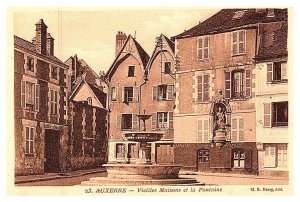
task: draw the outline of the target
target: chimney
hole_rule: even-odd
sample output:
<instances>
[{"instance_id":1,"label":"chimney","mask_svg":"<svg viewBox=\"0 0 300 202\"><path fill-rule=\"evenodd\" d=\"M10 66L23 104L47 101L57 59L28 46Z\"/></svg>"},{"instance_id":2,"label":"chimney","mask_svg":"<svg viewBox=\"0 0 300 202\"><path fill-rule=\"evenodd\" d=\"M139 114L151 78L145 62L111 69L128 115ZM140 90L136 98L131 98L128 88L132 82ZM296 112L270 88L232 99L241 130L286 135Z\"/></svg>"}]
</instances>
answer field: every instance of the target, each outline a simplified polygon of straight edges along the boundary
<instances>
[{"instance_id":1,"label":"chimney","mask_svg":"<svg viewBox=\"0 0 300 202\"><path fill-rule=\"evenodd\" d=\"M118 54L121 50L127 38L126 34L121 31L118 31L117 35L116 36L116 50L115 55L117 56Z\"/></svg>"},{"instance_id":2,"label":"chimney","mask_svg":"<svg viewBox=\"0 0 300 202\"><path fill-rule=\"evenodd\" d=\"M43 21L43 19L41 19L35 24L36 26L36 39L35 37L36 52L40 53L41 54L46 54L46 50L47 36L47 27Z\"/></svg>"},{"instance_id":3,"label":"chimney","mask_svg":"<svg viewBox=\"0 0 300 202\"><path fill-rule=\"evenodd\" d=\"M47 55L52 55L53 57L54 53L54 39L50 34L50 33L47 34L47 38L46 49Z\"/></svg>"}]
</instances>

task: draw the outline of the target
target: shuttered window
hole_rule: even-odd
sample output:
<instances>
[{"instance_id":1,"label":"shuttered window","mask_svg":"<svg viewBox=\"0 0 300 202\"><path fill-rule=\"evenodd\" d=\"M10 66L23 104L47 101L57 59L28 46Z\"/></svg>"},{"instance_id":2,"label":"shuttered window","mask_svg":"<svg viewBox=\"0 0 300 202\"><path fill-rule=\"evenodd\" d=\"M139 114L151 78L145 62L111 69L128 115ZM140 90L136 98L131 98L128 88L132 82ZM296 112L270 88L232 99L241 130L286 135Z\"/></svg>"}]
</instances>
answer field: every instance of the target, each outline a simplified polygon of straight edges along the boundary
<instances>
[{"instance_id":1,"label":"shuttered window","mask_svg":"<svg viewBox=\"0 0 300 202\"><path fill-rule=\"evenodd\" d=\"M287 161L287 145L285 144L280 144L278 145L277 146L278 150L277 151L277 162L278 160L277 165L279 167L286 167L288 166Z\"/></svg>"},{"instance_id":2,"label":"shuttered window","mask_svg":"<svg viewBox=\"0 0 300 202\"><path fill-rule=\"evenodd\" d=\"M238 30L240 31L236 31L232 33L232 54L235 55L244 54L245 52L245 30Z\"/></svg>"},{"instance_id":3,"label":"shuttered window","mask_svg":"<svg viewBox=\"0 0 300 202\"><path fill-rule=\"evenodd\" d=\"M245 140L244 133L244 118L240 117L234 117L236 118L232 118L231 129L231 133L232 137L231 138L233 142L241 142Z\"/></svg>"},{"instance_id":4,"label":"shuttered window","mask_svg":"<svg viewBox=\"0 0 300 202\"><path fill-rule=\"evenodd\" d=\"M198 102L205 102L209 101L209 75L199 75L198 78L197 92Z\"/></svg>"},{"instance_id":5,"label":"shuttered window","mask_svg":"<svg viewBox=\"0 0 300 202\"><path fill-rule=\"evenodd\" d=\"M25 154L33 154L34 152L34 133L35 129L32 127L25 127Z\"/></svg>"},{"instance_id":6,"label":"shuttered window","mask_svg":"<svg viewBox=\"0 0 300 202\"><path fill-rule=\"evenodd\" d=\"M123 87L122 90L122 102L126 103L131 102L138 102L139 98L139 88L135 86L136 87Z\"/></svg>"},{"instance_id":7,"label":"shuttered window","mask_svg":"<svg viewBox=\"0 0 300 202\"><path fill-rule=\"evenodd\" d=\"M287 62L273 62L271 63L267 63L267 82L287 82Z\"/></svg>"},{"instance_id":8,"label":"shuttered window","mask_svg":"<svg viewBox=\"0 0 300 202\"><path fill-rule=\"evenodd\" d=\"M268 144L266 145L265 146L265 150L264 163L264 167L269 168L279 167L284 168L288 166L287 148L287 144Z\"/></svg>"},{"instance_id":9,"label":"shuttered window","mask_svg":"<svg viewBox=\"0 0 300 202\"><path fill-rule=\"evenodd\" d=\"M35 84L27 81L22 80L21 85L21 107L25 109L39 111L40 92L40 88L39 84Z\"/></svg>"},{"instance_id":10,"label":"shuttered window","mask_svg":"<svg viewBox=\"0 0 300 202\"><path fill-rule=\"evenodd\" d=\"M207 119L201 119L199 120L198 121L198 132L197 141L201 143L208 143L209 141L209 120Z\"/></svg>"},{"instance_id":11,"label":"shuttered window","mask_svg":"<svg viewBox=\"0 0 300 202\"><path fill-rule=\"evenodd\" d=\"M50 92L50 113L53 114L58 114L58 91L54 90L51 89Z\"/></svg>"},{"instance_id":12,"label":"shuttered window","mask_svg":"<svg viewBox=\"0 0 300 202\"><path fill-rule=\"evenodd\" d=\"M205 36L203 37L199 37L197 43L198 50L197 55L199 60L201 60L209 58L209 36Z\"/></svg>"},{"instance_id":13,"label":"shuttered window","mask_svg":"<svg viewBox=\"0 0 300 202\"><path fill-rule=\"evenodd\" d=\"M159 101L170 100L174 100L174 85L165 85L166 84L162 85L154 86L152 88L152 97L154 101Z\"/></svg>"},{"instance_id":14,"label":"shuttered window","mask_svg":"<svg viewBox=\"0 0 300 202\"><path fill-rule=\"evenodd\" d=\"M111 101L116 101L116 87L111 87L111 90L110 95Z\"/></svg>"},{"instance_id":15,"label":"shuttered window","mask_svg":"<svg viewBox=\"0 0 300 202\"><path fill-rule=\"evenodd\" d=\"M152 114L152 128L153 130L158 129L173 129L174 126L173 121L173 112L157 112Z\"/></svg>"}]
</instances>

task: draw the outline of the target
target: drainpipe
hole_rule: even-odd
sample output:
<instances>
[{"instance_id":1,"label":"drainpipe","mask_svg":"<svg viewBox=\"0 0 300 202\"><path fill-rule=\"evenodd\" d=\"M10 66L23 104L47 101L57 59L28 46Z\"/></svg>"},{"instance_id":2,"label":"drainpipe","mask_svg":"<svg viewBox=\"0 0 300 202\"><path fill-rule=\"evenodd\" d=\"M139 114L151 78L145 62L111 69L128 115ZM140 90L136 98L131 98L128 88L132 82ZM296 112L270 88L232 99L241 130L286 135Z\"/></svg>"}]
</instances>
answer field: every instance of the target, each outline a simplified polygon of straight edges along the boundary
<instances>
[{"instance_id":1,"label":"drainpipe","mask_svg":"<svg viewBox=\"0 0 300 202\"><path fill-rule=\"evenodd\" d=\"M142 95L141 91L141 88L145 83L146 85L147 79L148 81L147 76L145 71L144 75L144 79L143 84L142 82L139 86L139 103L138 110L138 114L141 114L141 93ZM140 119L139 122L139 131L141 131L140 128Z\"/></svg>"}]
</instances>

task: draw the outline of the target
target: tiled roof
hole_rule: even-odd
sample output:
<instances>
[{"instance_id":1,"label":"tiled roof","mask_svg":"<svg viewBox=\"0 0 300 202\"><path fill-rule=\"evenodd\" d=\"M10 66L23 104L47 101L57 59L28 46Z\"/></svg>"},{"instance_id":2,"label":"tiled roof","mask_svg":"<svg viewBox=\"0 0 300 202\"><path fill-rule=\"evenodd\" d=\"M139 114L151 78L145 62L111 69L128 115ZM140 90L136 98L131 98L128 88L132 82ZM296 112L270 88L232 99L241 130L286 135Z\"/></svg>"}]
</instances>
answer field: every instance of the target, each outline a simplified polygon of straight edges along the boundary
<instances>
[{"instance_id":1,"label":"tiled roof","mask_svg":"<svg viewBox=\"0 0 300 202\"><path fill-rule=\"evenodd\" d=\"M40 57L49 59L57 63L61 63L59 64L66 66L66 64L64 64L61 60L56 57L52 55L43 55L36 52L35 45L33 43L21 38L17 36L14 36L14 45L16 45L32 52L33 52Z\"/></svg>"},{"instance_id":2,"label":"tiled roof","mask_svg":"<svg viewBox=\"0 0 300 202\"><path fill-rule=\"evenodd\" d=\"M274 9L274 17L269 17L267 16L269 9L223 9L206 20L190 29L174 37L177 38L184 38L188 37L204 35L221 32L237 27L259 23L273 22L278 21L287 20L288 14L287 9ZM242 15L238 17L237 14L239 10Z\"/></svg>"},{"instance_id":3,"label":"tiled roof","mask_svg":"<svg viewBox=\"0 0 300 202\"><path fill-rule=\"evenodd\" d=\"M137 41L133 38L133 40L136 46L140 56L144 66L145 68L147 64L150 57L149 56Z\"/></svg>"},{"instance_id":4,"label":"tiled roof","mask_svg":"<svg viewBox=\"0 0 300 202\"><path fill-rule=\"evenodd\" d=\"M260 38L258 52L254 59L257 61L261 61L261 60L277 58L286 56L288 55L287 44L288 26L287 22L280 22L276 23L268 24L263 24L259 26Z\"/></svg>"}]
</instances>

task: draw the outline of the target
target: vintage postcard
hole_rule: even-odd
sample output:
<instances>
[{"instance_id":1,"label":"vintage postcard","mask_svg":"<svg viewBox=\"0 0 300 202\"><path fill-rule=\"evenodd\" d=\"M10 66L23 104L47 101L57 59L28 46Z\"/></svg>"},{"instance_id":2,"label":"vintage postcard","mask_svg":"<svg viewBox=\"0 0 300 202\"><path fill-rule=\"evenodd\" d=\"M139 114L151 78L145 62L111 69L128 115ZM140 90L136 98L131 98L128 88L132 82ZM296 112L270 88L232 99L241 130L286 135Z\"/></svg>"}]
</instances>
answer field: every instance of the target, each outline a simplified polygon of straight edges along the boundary
<instances>
[{"instance_id":1,"label":"vintage postcard","mask_svg":"<svg viewBox=\"0 0 300 202\"><path fill-rule=\"evenodd\" d=\"M292 40L290 20L294 10L287 8L260 7L242 8L97 8L8 8L8 20L10 27L8 31L9 89L13 94L7 100L13 112L9 115L11 133L8 137L9 153L8 193L12 195L102 195L188 195L260 195L293 195L293 132L290 126L293 121L292 79L293 69L290 45Z\"/></svg>"}]
</instances>

